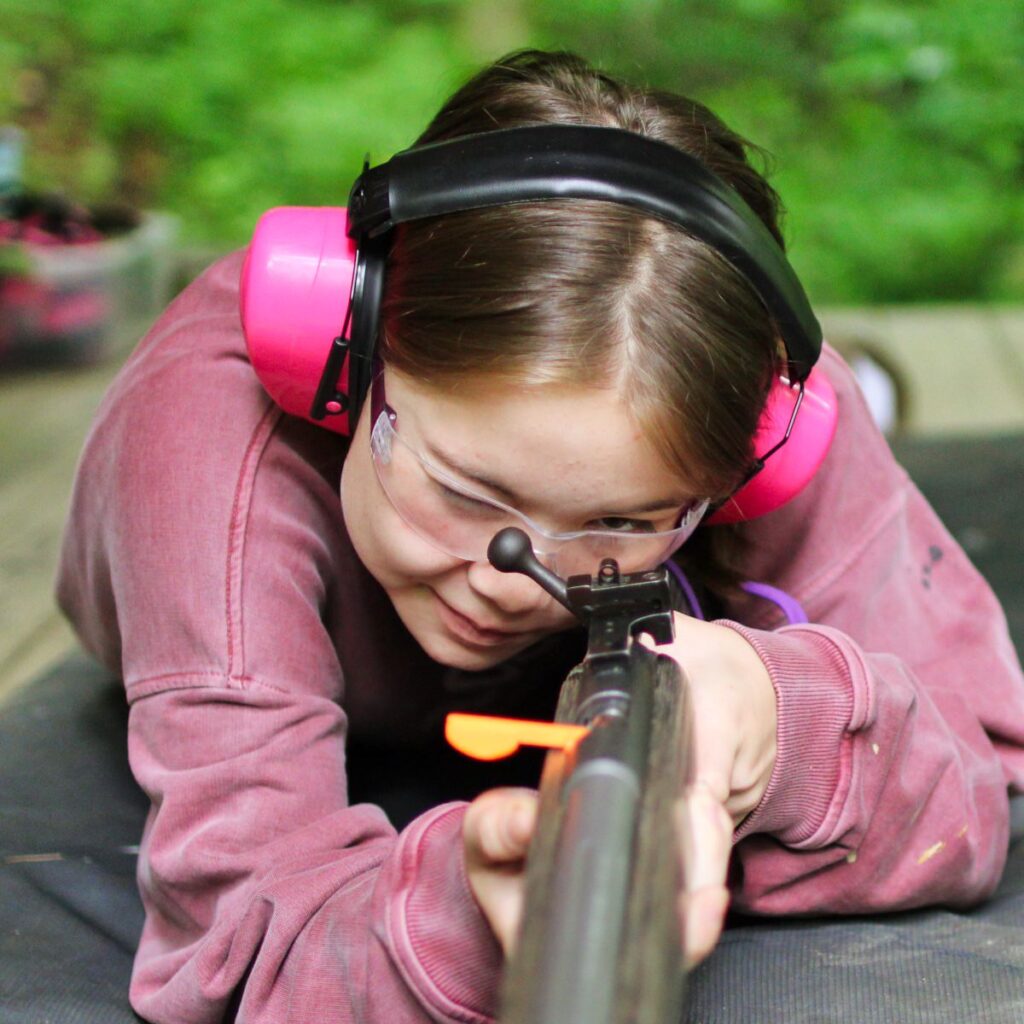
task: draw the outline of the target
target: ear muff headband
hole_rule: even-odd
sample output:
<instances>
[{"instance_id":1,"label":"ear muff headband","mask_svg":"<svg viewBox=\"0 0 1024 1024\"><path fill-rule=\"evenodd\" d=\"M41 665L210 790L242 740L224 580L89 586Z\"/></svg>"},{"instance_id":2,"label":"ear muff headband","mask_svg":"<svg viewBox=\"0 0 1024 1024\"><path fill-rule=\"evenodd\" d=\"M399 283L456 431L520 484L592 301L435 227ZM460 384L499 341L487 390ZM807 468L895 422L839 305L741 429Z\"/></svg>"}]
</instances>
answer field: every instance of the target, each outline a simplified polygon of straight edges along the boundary
<instances>
[{"instance_id":1,"label":"ear muff headband","mask_svg":"<svg viewBox=\"0 0 1024 1024\"><path fill-rule=\"evenodd\" d=\"M627 205L682 228L717 250L751 283L779 328L788 358L788 377L792 383L804 382L821 353L822 331L798 278L771 233L736 192L694 158L668 144L621 129L591 126L544 125L482 133L403 151L384 164L364 171L352 188L348 209L348 231L358 242L379 237L399 223L486 207L564 198L589 198ZM365 354L364 340L353 336L357 349Z\"/></svg>"}]
</instances>

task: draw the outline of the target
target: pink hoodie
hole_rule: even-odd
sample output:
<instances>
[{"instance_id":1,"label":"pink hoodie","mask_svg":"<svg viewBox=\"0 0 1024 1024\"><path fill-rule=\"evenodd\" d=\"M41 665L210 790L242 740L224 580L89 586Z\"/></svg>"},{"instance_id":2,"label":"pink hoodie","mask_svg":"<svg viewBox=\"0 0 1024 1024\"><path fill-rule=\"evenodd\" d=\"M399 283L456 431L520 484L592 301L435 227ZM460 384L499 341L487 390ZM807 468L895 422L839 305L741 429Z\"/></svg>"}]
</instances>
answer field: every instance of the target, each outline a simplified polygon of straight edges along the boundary
<instances>
[{"instance_id":1,"label":"pink hoodie","mask_svg":"<svg viewBox=\"0 0 1024 1024\"><path fill-rule=\"evenodd\" d=\"M147 916L131 987L131 1003L146 1020L178 1024L221 1021L232 999L242 1023L329 1019L365 1022L487 1021L494 1009L501 954L466 885L459 838L464 804L437 806L397 834L380 808L347 803L345 736L417 740L458 702L359 562L346 535L336 488L346 442L275 409L247 363L237 312L240 253L218 263L175 301L127 363L104 401L82 456L58 581L59 600L88 649L123 676L130 705L129 753L133 772L153 802L140 853L139 882ZM755 644L779 694L778 760L768 791L736 836L733 900L748 911L770 914L873 911L939 903L963 907L986 897L1000 876L1007 848L1008 789L1024 782L1024 681L996 599L892 457L839 356L826 348L822 365L839 393L841 425L822 471L798 499L753 524L748 577L784 588L805 605L812 625L783 626L776 608L749 594L729 610L732 626Z\"/></svg>"}]
</instances>

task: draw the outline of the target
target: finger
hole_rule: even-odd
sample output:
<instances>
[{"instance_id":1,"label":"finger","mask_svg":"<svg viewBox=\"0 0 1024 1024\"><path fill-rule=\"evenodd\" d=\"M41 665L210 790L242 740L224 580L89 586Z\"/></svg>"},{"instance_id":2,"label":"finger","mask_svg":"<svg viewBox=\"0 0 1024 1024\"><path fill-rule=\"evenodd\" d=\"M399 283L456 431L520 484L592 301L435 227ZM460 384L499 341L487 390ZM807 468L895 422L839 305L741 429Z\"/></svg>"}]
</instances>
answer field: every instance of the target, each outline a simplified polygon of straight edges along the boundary
<instances>
[{"instance_id":1,"label":"finger","mask_svg":"<svg viewBox=\"0 0 1024 1024\"><path fill-rule=\"evenodd\" d=\"M511 956L514 951L520 931L525 897L524 877L519 874L494 883L489 889L486 904L485 915L507 958Z\"/></svg>"},{"instance_id":2,"label":"finger","mask_svg":"<svg viewBox=\"0 0 1024 1024\"><path fill-rule=\"evenodd\" d=\"M709 954L720 937L729 900L729 894L725 884L732 845L732 821L722 804L704 785L691 786L682 802L679 822L682 829L681 844L684 856L685 891L680 898L684 949L687 965L694 966Z\"/></svg>"},{"instance_id":3,"label":"finger","mask_svg":"<svg viewBox=\"0 0 1024 1024\"><path fill-rule=\"evenodd\" d=\"M471 804L464 819L463 834L467 879L476 900L506 955L511 955L519 930L524 896L524 859L535 827L538 801L537 794L532 790L502 789L484 794Z\"/></svg>"},{"instance_id":4,"label":"finger","mask_svg":"<svg viewBox=\"0 0 1024 1024\"><path fill-rule=\"evenodd\" d=\"M729 902L729 891L724 887L705 888L693 893L684 894L682 898L682 910L684 917L684 960L686 969L690 970L710 955L721 935Z\"/></svg>"},{"instance_id":5,"label":"finger","mask_svg":"<svg viewBox=\"0 0 1024 1024\"><path fill-rule=\"evenodd\" d=\"M677 819L684 830L681 841L684 858L686 890L691 892L710 886L724 886L732 847L732 820L721 803L703 784L694 784L683 798L681 818Z\"/></svg>"},{"instance_id":6,"label":"finger","mask_svg":"<svg viewBox=\"0 0 1024 1024\"><path fill-rule=\"evenodd\" d=\"M468 857L479 864L498 864L523 860L525 856L536 825L537 807L537 794L529 790L502 789L484 794L470 805L465 816L463 832Z\"/></svg>"},{"instance_id":7,"label":"finger","mask_svg":"<svg viewBox=\"0 0 1024 1024\"><path fill-rule=\"evenodd\" d=\"M539 803L538 795L532 791L518 796L509 808L505 823L505 831L510 850L519 851L519 856L524 856L535 832Z\"/></svg>"},{"instance_id":8,"label":"finger","mask_svg":"<svg viewBox=\"0 0 1024 1024\"><path fill-rule=\"evenodd\" d=\"M721 680L717 675L712 678L710 686L704 673L689 673L680 655L698 641L706 646L708 625L675 612L676 641L659 647L649 633L639 635L639 642L649 649L674 658L685 673L693 723L693 763L691 779L708 786L716 798L724 804L730 796L732 771L736 756L739 737L734 717L721 699Z\"/></svg>"},{"instance_id":9,"label":"finger","mask_svg":"<svg viewBox=\"0 0 1024 1024\"><path fill-rule=\"evenodd\" d=\"M693 685L690 689L693 722L692 779L695 786L704 788L720 804L724 805L730 797L732 772L737 753L738 738L734 723L713 692L700 685Z\"/></svg>"}]
</instances>

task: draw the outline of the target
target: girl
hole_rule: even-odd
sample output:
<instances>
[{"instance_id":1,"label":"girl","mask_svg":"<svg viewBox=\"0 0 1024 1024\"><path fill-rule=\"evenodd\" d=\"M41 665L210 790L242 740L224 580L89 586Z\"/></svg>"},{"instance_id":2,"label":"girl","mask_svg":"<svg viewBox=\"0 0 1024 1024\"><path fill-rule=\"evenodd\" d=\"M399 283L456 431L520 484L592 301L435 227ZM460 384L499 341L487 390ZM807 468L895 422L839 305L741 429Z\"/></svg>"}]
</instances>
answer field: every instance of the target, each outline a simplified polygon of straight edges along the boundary
<instances>
[{"instance_id":1,"label":"girl","mask_svg":"<svg viewBox=\"0 0 1024 1024\"><path fill-rule=\"evenodd\" d=\"M140 852L139 881L147 915L130 992L134 1008L150 1022L487 1020L520 907L521 862L534 821L532 791L491 784L531 779L455 767L439 737L445 711L471 708L549 718L559 682L582 650L567 613L528 579L496 572L481 552L474 516L538 523L542 534L594 531L642 561L673 556L695 594L670 649L692 686L697 750L689 813L696 858L688 883L685 945L695 961L714 946L728 901L752 913L857 912L980 901L998 881L1007 847L1007 789L1024 779L1024 686L999 607L985 585L889 454L844 364L827 346L818 365L838 394L836 439L810 484L784 506L743 526L695 526L751 472L759 420L773 381L792 354L758 290L718 250L678 226L616 202L561 199L480 209L404 223L388 248L372 387L350 441L282 412L265 394L249 362L238 313L242 253L219 262L177 299L128 362L104 401L82 458L59 578L59 600L90 651L123 675L130 707L129 753L134 774L153 802ZM625 129L688 153L727 184L780 245L777 197L746 160L747 145L698 103L616 82L569 54L516 54L483 71L446 102L417 145L527 125L587 125Z\"/></svg>"}]
</instances>

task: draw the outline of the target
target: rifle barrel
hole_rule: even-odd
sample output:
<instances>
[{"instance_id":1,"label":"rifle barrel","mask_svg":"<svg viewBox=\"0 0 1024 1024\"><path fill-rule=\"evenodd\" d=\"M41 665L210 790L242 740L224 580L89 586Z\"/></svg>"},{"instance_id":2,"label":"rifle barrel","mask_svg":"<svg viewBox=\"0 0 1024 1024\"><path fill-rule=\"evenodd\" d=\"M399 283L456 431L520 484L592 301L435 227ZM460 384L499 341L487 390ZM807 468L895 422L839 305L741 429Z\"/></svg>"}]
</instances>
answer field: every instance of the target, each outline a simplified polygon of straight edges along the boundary
<instances>
[{"instance_id":1,"label":"rifle barrel","mask_svg":"<svg viewBox=\"0 0 1024 1024\"><path fill-rule=\"evenodd\" d=\"M506 974L501 1020L506 1024L619 1024L627 1020L664 1021L681 1008L683 980L676 898L681 873L671 805L683 784L686 728L681 680L675 663L634 643L629 655L629 698L624 712L599 715L574 751L549 754L541 784L541 807L538 828L528 859L526 904L520 944ZM568 721L601 690L601 661L576 669L563 686L557 719ZM621 668L610 674L617 698L608 706L621 707Z\"/></svg>"}]
</instances>

